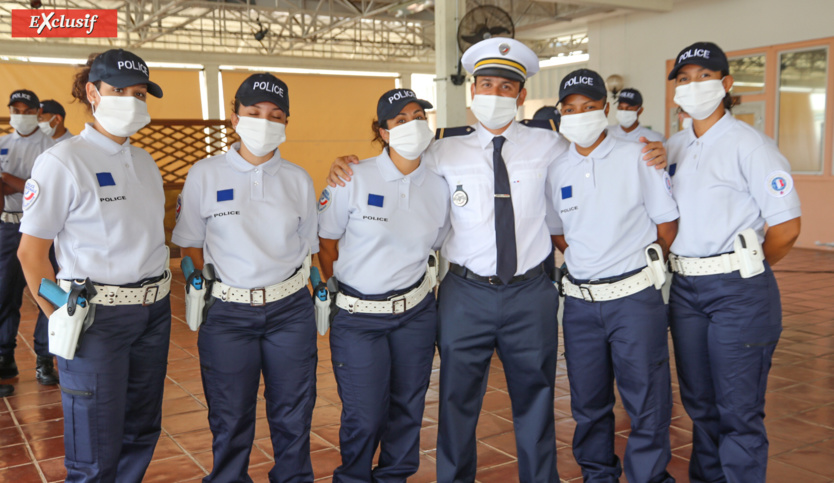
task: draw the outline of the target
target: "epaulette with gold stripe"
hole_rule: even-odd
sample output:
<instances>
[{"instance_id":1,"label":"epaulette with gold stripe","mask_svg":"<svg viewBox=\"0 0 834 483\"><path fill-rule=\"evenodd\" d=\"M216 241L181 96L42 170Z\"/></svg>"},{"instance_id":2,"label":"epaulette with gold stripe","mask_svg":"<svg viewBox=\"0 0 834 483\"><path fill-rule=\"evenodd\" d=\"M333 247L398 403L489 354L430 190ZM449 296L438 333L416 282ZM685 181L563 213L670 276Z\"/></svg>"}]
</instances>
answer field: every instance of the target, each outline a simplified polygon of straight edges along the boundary
<instances>
[{"instance_id":1,"label":"epaulette with gold stripe","mask_svg":"<svg viewBox=\"0 0 834 483\"><path fill-rule=\"evenodd\" d=\"M556 124L552 119L545 120L524 120L519 122L528 127L535 128L539 128L546 129L554 131L558 131Z\"/></svg>"},{"instance_id":2,"label":"epaulette with gold stripe","mask_svg":"<svg viewBox=\"0 0 834 483\"><path fill-rule=\"evenodd\" d=\"M476 130L471 126L462 126L460 127L444 128L440 128L436 130L435 140L437 140L449 137L459 136L469 134Z\"/></svg>"}]
</instances>

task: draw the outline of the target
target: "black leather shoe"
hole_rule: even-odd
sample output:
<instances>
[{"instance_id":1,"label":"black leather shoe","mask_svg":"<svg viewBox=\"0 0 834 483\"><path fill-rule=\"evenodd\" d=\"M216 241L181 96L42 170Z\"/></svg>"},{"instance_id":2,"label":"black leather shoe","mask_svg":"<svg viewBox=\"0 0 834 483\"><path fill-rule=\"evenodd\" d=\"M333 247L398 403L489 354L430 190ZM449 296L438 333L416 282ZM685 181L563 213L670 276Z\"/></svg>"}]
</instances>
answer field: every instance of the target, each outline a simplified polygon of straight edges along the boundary
<instances>
[{"instance_id":1,"label":"black leather shoe","mask_svg":"<svg viewBox=\"0 0 834 483\"><path fill-rule=\"evenodd\" d=\"M53 360L52 356L37 356L36 377L40 385L56 385L60 381L54 369Z\"/></svg>"},{"instance_id":2,"label":"black leather shoe","mask_svg":"<svg viewBox=\"0 0 834 483\"><path fill-rule=\"evenodd\" d=\"M0 379L6 379L16 377L19 373L18 368L15 361L14 354L8 355L0 355Z\"/></svg>"},{"instance_id":3,"label":"black leather shoe","mask_svg":"<svg viewBox=\"0 0 834 483\"><path fill-rule=\"evenodd\" d=\"M0 385L0 397L6 397L12 395L14 392L14 387L11 385Z\"/></svg>"}]
</instances>

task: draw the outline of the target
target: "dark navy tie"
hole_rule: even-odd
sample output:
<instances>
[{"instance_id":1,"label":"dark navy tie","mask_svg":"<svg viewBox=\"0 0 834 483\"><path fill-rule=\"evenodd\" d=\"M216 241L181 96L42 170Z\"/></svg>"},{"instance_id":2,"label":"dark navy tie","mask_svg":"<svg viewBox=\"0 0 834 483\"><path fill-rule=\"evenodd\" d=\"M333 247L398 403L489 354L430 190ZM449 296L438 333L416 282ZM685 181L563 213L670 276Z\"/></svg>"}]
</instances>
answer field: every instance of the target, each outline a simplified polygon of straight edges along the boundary
<instances>
[{"instance_id":1,"label":"dark navy tie","mask_svg":"<svg viewBox=\"0 0 834 483\"><path fill-rule=\"evenodd\" d=\"M494 191L495 222L497 257L497 275L504 284L508 284L515 274L517 269L517 254L514 217L509 178L505 163L501 153L505 138L501 136L493 137L493 147Z\"/></svg>"}]
</instances>

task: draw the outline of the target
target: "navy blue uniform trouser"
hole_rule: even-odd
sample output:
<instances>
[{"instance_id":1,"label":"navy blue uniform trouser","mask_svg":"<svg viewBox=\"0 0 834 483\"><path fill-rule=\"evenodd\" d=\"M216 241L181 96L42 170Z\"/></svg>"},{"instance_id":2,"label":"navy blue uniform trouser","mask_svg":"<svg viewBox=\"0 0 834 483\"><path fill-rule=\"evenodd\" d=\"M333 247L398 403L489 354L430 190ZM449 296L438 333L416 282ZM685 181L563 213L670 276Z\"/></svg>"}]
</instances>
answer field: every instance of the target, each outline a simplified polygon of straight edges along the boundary
<instances>
[{"instance_id":1,"label":"navy blue uniform trouser","mask_svg":"<svg viewBox=\"0 0 834 483\"><path fill-rule=\"evenodd\" d=\"M136 483L141 482L151 459L161 431L161 412L164 382L166 375L171 323L170 303L168 296L151 305L96 306L95 321L81 337L74 360L58 359L64 418L65 465L67 469L66 482L105 482Z\"/></svg>"},{"instance_id":2,"label":"navy blue uniform trouser","mask_svg":"<svg viewBox=\"0 0 834 483\"><path fill-rule=\"evenodd\" d=\"M615 402L614 379L631 422L631 428L624 459L628 482L640 483L675 482L665 469L671 458L669 431L672 404L668 342L668 316L660 291L650 287L640 292L617 300L593 302L566 296L563 323L566 359L571 393L571 406L576 425L573 441L573 452L586 482L617 483L622 472L620 462L614 451L615 437L615 420L613 409Z\"/></svg>"},{"instance_id":3,"label":"navy blue uniform trouser","mask_svg":"<svg viewBox=\"0 0 834 483\"><path fill-rule=\"evenodd\" d=\"M437 447L437 473L439 483L463 482L472 483L476 474L476 427L487 385L490 361L495 349L502 361L511 400L518 458L519 478L521 482L559 482L556 464L554 409L554 392L557 355L557 323L558 293L550 279L543 274L532 279L509 285L496 286L463 278L450 272L440 285L438 346L441 359L439 423Z\"/></svg>"},{"instance_id":4,"label":"navy blue uniform trouser","mask_svg":"<svg viewBox=\"0 0 834 483\"><path fill-rule=\"evenodd\" d=\"M21 238L19 230L20 225L11 223L0 223L0 355L13 355L16 347L16 339L20 322L20 311L23 293L26 283L17 255L17 251ZM39 308L39 315L36 322L34 337L34 348L37 355L44 356L49 356L48 345L48 319ZM54 248L50 247L49 258L57 273L57 262L55 261Z\"/></svg>"},{"instance_id":5,"label":"navy blue uniform trouser","mask_svg":"<svg viewBox=\"0 0 834 483\"><path fill-rule=\"evenodd\" d=\"M213 436L213 470L203 481L224 483L252 481L248 474L249 460L255 433L257 396L261 373L264 379L266 407L275 463L269 474L270 482L310 482L314 480L310 456L310 431L316 395L316 376L317 354L314 306L306 287L285 298L259 306L223 301L216 299L199 331L198 342L203 385L209 409L209 423Z\"/></svg>"},{"instance_id":6,"label":"navy blue uniform trouser","mask_svg":"<svg viewBox=\"0 0 834 483\"><path fill-rule=\"evenodd\" d=\"M340 433L342 464L334 473L333 481L342 483L391 482L403 482L417 471L419 466L419 440L426 395L431 375L437 328L437 314L435 296L431 293L416 306L401 314L351 314L341 309L332 324L330 335L331 356L340 397L343 404ZM343 286L342 290L354 296L366 299L385 299L387 294L377 297L351 292ZM379 465L372 470L374 455L378 445L380 449Z\"/></svg>"},{"instance_id":7,"label":"navy blue uniform trouser","mask_svg":"<svg viewBox=\"0 0 834 483\"><path fill-rule=\"evenodd\" d=\"M741 278L738 272L706 276L688 276L675 275L670 294L671 326L682 402L693 423L693 445L689 471L691 482L709 482L752 483L765 481L768 455L768 443L764 422L765 393L772 357L782 329L780 296L777 283L768 264L765 273L747 279Z\"/></svg>"}]
</instances>

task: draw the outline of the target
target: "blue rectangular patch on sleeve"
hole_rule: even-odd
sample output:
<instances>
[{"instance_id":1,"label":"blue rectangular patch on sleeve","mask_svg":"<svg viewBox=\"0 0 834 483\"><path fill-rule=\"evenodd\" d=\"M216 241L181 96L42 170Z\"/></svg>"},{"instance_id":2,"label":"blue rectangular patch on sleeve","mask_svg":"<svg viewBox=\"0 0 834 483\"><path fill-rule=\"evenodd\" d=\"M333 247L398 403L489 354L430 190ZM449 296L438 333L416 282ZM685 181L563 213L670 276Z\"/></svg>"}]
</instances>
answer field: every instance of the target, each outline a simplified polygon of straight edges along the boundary
<instances>
[{"instance_id":1,"label":"blue rectangular patch on sleeve","mask_svg":"<svg viewBox=\"0 0 834 483\"><path fill-rule=\"evenodd\" d=\"M668 172L670 177L674 175L676 171L677 163L673 163L675 164L670 164L668 167Z\"/></svg>"},{"instance_id":2,"label":"blue rectangular patch on sleeve","mask_svg":"<svg viewBox=\"0 0 834 483\"><path fill-rule=\"evenodd\" d=\"M96 176L100 187L111 186L115 186L116 184L114 178L110 172L101 172L96 174Z\"/></svg>"},{"instance_id":3,"label":"blue rectangular patch on sleeve","mask_svg":"<svg viewBox=\"0 0 834 483\"><path fill-rule=\"evenodd\" d=\"M383 206L384 196L380 195L373 194L369 194L368 197L368 205L373 206L381 207Z\"/></svg>"},{"instance_id":4,"label":"blue rectangular patch on sleeve","mask_svg":"<svg viewBox=\"0 0 834 483\"><path fill-rule=\"evenodd\" d=\"M8 148L4 148L0 149L0 155L7 155L8 153Z\"/></svg>"},{"instance_id":5,"label":"blue rectangular patch on sleeve","mask_svg":"<svg viewBox=\"0 0 834 483\"><path fill-rule=\"evenodd\" d=\"M217 193L217 202L220 202L233 200L233 189L226 189L224 190L218 190Z\"/></svg>"},{"instance_id":6,"label":"blue rectangular patch on sleeve","mask_svg":"<svg viewBox=\"0 0 834 483\"><path fill-rule=\"evenodd\" d=\"M561 199L568 199L572 197L572 185L564 187L561 188Z\"/></svg>"}]
</instances>

